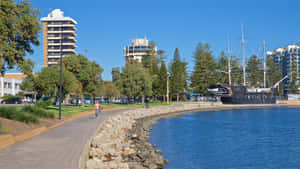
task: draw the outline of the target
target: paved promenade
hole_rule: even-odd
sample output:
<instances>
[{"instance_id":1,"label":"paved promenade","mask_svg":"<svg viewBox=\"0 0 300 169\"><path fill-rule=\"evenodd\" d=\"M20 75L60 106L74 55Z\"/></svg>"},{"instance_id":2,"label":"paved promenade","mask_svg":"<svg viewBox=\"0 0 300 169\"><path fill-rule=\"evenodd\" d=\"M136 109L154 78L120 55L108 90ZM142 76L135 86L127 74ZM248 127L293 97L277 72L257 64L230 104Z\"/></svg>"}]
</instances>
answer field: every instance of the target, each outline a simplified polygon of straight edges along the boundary
<instances>
[{"instance_id":1,"label":"paved promenade","mask_svg":"<svg viewBox=\"0 0 300 169\"><path fill-rule=\"evenodd\" d=\"M59 127L42 134L34 137L21 143L16 144L9 147L0 151L0 169L16 169L20 168L25 169L77 169L80 156L83 149L88 140L92 137L99 125L101 123L108 117L113 114L115 114L126 110L114 110L101 112L97 119L92 115L87 116L76 119Z\"/></svg>"}]
</instances>

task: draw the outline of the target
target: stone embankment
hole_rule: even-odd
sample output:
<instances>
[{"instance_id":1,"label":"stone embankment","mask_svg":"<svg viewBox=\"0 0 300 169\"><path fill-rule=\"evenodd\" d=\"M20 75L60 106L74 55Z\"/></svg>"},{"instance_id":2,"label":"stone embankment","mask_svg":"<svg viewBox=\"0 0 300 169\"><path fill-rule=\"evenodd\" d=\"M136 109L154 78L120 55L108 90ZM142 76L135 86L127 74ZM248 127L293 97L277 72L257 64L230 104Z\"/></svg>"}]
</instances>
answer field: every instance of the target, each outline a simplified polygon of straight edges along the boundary
<instances>
[{"instance_id":1,"label":"stone embankment","mask_svg":"<svg viewBox=\"0 0 300 169\"><path fill-rule=\"evenodd\" d=\"M130 168L135 169L145 169L149 168L153 169L158 168L163 168L163 164L166 163L161 155L161 151L152 149L152 144L148 143L149 137L149 131L154 121L147 119L172 113L196 110L196 109L208 107L216 107L211 104L177 104L169 106L154 107L149 109L138 109L126 111L120 114L110 117L103 123L95 136L91 141L88 153L88 158L85 165L87 169L126 169Z\"/></svg>"},{"instance_id":2,"label":"stone embankment","mask_svg":"<svg viewBox=\"0 0 300 169\"><path fill-rule=\"evenodd\" d=\"M151 129L151 125L159 118L176 114L179 114L183 112L208 111L213 110L224 109L249 108L249 106L226 106L215 103L185 103L183 104L176 104L169 106L154 107L149 109L141 109L129 110L117 115L109 117L100 127L97 134L91 140L85 165L85 169L158 169L163 168L163 165L168 163L168 161L164 160L160 150L154 150L152 145L148 143L149 139L149 130ZM273 107L275 105L263 106L250 106L254 108Z\"/></svg>"}]
</instances>

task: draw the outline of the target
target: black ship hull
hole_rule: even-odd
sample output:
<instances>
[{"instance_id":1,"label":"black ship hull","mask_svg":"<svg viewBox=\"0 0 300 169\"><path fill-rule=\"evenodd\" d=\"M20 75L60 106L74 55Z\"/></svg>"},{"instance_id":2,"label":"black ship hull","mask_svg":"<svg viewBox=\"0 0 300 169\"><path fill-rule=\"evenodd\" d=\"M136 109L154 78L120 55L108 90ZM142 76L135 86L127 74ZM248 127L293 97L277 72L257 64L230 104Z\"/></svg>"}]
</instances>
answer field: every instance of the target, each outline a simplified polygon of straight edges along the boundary
<instances>
[{"instance_id":1,"label":"black ship hull","mask_svg":"<svg viewBox=\"0 0 300 169\"><path fill-rule=\"evenodd\" d=\"M218 92L212 92L215 96L219 97L223 104L275 104L276 102L276 91L273 89L267 89L261 90L263 89L257 89L247 90L247 88L243 86L231 86L217 85L218 90L214 89L214 91L220 91Z\"/></svg>"}]
</instances>

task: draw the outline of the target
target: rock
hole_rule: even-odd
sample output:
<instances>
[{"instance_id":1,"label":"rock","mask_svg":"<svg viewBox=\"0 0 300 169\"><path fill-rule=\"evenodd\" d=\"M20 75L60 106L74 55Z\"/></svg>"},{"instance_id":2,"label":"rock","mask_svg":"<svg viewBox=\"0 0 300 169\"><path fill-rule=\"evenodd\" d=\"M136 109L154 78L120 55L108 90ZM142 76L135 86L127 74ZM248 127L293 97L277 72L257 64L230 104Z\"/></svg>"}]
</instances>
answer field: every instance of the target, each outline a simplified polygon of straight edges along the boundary
<instances>
[{"instance_id":1,"label":"rock","mask_svg":"<svg viewBox=\"0 0 300 169\"><path fill-rule=\"evenodd\" d=\"M88 160L86 163L86 169L97 169L98 168L97 161L93 160Z\"/></svg>"},{"instance_id":2,"label":"rock","mask_svg":"<svg viewBox=\"0 0 300 169\"><path fill-rule=\"evenodd\" d=\"M162 151L159 149L158 149L154 151L156 152L154 153L161 154L162 154Z\"/></svg>"}]
</instances>

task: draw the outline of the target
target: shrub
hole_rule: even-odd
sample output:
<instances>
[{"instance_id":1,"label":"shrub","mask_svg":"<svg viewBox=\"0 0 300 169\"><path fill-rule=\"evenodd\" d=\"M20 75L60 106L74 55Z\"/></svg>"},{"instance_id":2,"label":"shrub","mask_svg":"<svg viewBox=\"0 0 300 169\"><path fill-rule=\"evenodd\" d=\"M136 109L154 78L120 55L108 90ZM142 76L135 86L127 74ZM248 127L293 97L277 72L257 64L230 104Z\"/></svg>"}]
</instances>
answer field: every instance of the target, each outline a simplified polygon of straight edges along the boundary
<instances>
[{"instance_id":1,"label":"shrub","mask_svg":"<svg viewBox=\"0 0 300 169\"><path fill-rule=\"evenodd\" d=\"M6 95L2 97L2 100L6 100L10 98L11 98L16 96L9 94L11 95Z\"/></svg>"},{"instance_id":2,"label":"shrub","mask_svg":"<svg viewBox=\"0 0 300 169\"><path fill-rule=\"evenodd\" d=\"M28 123L39 123L39 118L36 116L27 112L18 111L15 107L0 107L0 117L1 117L9 119L23 122Z\"/></svg>"},{"instance_id":3,"label":"shrub","mask_svg":"<svg viewBox=\"0 0 300 169\"><path fill-rule=\"evenodd\" d=\"M52 104L52 99L50 98L48 99L37 101L35 105L38 107L46 109L44 108L46 108Z\"/></svg>"},{"instance_id":4,"label":"shrub","mask_svg":"<svg viewBox=\"0 0 300 169\"><path fill-rule=\"evenodd\" d=\"M40 107L36 106L26 106L21 109L25 112L31 113L29 114L35 115L39 117L49 118L53 118L51 119L55 118L55 113L51 112L48 111Z\"/></svg>"}]
</instances>

